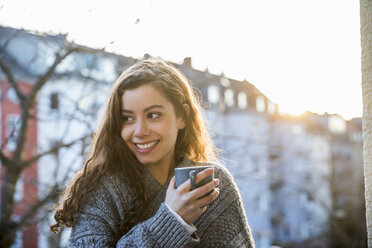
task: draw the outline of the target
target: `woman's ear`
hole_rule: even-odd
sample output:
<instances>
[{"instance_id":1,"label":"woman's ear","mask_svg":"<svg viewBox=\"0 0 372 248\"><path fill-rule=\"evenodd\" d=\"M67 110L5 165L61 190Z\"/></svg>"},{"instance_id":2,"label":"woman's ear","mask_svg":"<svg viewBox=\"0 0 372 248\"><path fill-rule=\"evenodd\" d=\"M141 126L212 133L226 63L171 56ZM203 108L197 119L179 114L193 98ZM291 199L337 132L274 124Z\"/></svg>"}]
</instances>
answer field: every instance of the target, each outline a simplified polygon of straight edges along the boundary
<instances>
[{"instance_id":1,"label":"woman's ear","mask_svg":"<svg viewBox=\"0 0 372 248\"><path fill-rule=\"evenodd\" d=\"M184 116L181 116L181 120L180 124L179 129L184 129L186 125L186 120L187 122L188 117L190 114L190 109L189 105L185 103L184 105L183 103L184 113L185 113Z\"/></svg>"}]
</instances>

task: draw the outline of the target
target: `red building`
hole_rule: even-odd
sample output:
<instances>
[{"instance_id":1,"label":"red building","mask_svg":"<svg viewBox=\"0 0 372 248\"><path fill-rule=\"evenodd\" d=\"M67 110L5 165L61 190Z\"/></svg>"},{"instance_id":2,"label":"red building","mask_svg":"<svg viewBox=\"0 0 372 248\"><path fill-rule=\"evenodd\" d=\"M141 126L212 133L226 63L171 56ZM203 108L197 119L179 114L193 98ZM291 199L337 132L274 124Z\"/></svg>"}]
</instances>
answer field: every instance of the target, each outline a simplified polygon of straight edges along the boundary
<instances>
[{"instance_id":1,"label":"red building","mask_svg":"<svg viewBox=\"0 0 372 248\"><path fill-rule=\"evenodd\" d=\"M0 90L1 94L0 101L0 116L1 118L0 129L2 149L7 155L11 156L16 146L17 129L20 125L20 121L21 111L18 99L15 93L14 89L12 89L7 81L0 81ZM14 219L18 218L28 211L28 209L38 201L38 167L36 162L26 168L21 175L21 176L16 185L16 192L14 197L15 203L13 214ZM19 247L29 248L38 247L38 226L36 220L24 227L17 235L16 246ZM24 159L32 158L37 152L37 122L36 118L32 118L29 123L23 158ZM24 82L19 84L20 88L23 93L28 93L31 89L31 85ZM1 181L3 182L5 171L3 167L1 167ZM35 117L37 116L37 112L35 108L33 111Z\"/></svg>"}]
</instances>

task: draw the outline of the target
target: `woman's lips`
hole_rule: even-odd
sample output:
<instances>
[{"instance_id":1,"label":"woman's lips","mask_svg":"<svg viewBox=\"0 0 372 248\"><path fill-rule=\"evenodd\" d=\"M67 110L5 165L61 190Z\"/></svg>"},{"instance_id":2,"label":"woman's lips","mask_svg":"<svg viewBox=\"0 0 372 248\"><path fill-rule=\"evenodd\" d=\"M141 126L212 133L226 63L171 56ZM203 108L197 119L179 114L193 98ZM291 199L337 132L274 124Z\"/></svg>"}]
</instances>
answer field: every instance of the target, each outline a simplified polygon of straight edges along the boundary
<instances>
[{"instance_id":1,"label":"woman's lips","mask_svg":"<svg viewBox=\"0 0 372 248\"><path fill-rule=\"evenodd\" d=\"M153 141L145 143L137 143L133 142L137 151L137 152L142 153L146 153L150 152L155 148L159 141L160 140L156 140L154 141Z\"/></svg>"}]
</instances>

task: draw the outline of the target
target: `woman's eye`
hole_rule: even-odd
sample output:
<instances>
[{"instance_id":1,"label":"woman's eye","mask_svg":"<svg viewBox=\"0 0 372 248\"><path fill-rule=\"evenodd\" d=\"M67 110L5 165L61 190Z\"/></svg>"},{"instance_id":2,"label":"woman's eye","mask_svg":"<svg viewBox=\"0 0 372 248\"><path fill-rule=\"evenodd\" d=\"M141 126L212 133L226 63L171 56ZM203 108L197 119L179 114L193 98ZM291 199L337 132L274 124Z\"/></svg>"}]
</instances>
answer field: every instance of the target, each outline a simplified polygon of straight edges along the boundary
<instances>
[{"instance_id":1,"label":"woman's eye","mask_svg":"<svg viewBox=\"0 0 372 248\"><path fill-rule=\"evenodd\" d=\"M121 119L123 122L128 122L134 120L134 118L129 116L122 116Z\"/></svg>"},{"instance_id":2,"label":"woman's eye","mask_svg":"<svg viewBox=\"0 0 372 248\"><path fill-rule=\"evenodd\" d=\"M160 113L149 113L148 116L148 118L152 119L157 118L160 116Z\"/></svg>"}]
</instances>

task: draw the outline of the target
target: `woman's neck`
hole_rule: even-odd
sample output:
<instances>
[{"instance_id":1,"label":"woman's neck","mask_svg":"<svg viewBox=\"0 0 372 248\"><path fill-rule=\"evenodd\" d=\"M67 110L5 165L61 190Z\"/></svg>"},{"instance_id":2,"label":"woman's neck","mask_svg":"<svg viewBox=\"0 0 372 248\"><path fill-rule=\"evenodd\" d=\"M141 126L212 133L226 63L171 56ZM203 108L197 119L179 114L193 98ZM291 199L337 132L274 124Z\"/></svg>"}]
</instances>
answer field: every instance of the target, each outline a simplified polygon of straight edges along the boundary
<instances>
[{"instance_id":1,"label":"woman's neck","mask_svg":"<svg viewBox=\"0 0 372 248\"><path fill-rule=\"evenodd\" d=\"M145 165L148 170L151 174L161 185L165 185L166 181L167 182L170 172L175 166L175 160L173 157L168 163L164 163L156 164Z\"/></svg>"}]
</instances>

